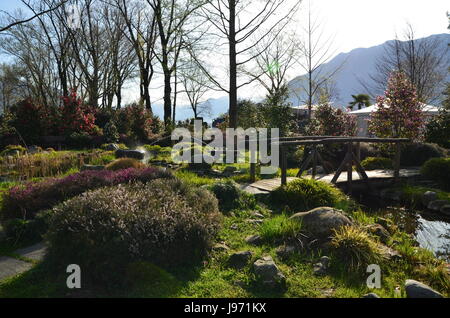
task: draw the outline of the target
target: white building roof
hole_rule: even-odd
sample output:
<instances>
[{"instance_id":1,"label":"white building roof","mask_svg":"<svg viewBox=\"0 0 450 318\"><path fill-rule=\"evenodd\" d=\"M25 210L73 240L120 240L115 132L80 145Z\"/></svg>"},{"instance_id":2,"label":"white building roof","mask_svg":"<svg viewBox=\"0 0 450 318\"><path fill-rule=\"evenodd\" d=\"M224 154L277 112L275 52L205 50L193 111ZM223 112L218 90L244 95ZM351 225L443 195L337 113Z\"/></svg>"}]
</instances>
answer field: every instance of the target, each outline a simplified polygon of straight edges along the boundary
<instances>
[{"instance_id":1,"label":"white building roof","mask_svg":"<svg viewBox=\"0 0 450 318\"><path fill-rule=\"evenodd\" d=\"M373 112L378 110L378 106L376 104L359 110L349 112L349 114L357 115L359 116L368 115ZM430 115L434 115L438 114L439 110L439 108L435 106L423 104L422 108L422 112Z\"/></svg>"}]
</instances>

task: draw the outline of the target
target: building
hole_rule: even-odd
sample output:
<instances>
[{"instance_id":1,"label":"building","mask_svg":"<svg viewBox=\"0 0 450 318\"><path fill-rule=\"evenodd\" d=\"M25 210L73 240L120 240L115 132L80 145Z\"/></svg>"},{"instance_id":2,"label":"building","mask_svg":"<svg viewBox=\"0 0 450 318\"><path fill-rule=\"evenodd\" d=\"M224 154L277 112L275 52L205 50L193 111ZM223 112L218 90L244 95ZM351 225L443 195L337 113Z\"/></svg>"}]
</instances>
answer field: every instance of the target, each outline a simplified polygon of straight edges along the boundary
<instances>
[{"instance_id":1,"label":"building","mask_svg":"<svg viewBox=\"0 0 450 318\"><path fill-rule=\"evenodd\" d=\"M359 110L349 112L349 114L356 116L357 120L357 125L358 129L357 136L362 137L369 137L370 135L368 131L368 121L372 112L377 111L378 107L377 105L373 105ZM439 108L431 105L424 105L422 109L422 113L428 120L439 113Z\"/></svg>"}]
</instances>

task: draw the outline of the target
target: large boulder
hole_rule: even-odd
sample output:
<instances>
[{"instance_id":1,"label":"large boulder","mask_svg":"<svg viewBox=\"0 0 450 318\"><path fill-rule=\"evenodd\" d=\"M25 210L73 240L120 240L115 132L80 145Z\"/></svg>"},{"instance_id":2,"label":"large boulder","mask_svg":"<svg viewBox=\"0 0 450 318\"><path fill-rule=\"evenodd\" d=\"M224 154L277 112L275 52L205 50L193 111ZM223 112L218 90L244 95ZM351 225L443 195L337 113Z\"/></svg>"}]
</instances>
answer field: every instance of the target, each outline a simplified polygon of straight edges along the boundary
<instances>
[{"instance_id":1,"label":"large boulder","mask_svg":"<svg viewBox=\"0 0 450 318\"><path fill-rule=\"evenodd\" d=\"M342 211L329 207L321 207L313 209L307 212L303 212L294 214L291 218L296 221L301 222L302 226L302 230L304 230L316 238L323 239L329 238L333 234L333 230L335 230L343 226L348 225L352 225L351 221L348 217L344 215Z\"/></svg>"},{"instance_id":2,"label":"large boulder","mask_svg":"<svg viewBox=\"0 0 450 318\"><path fill-rule=\"evenodd\" d=\"M447 205L443 205L440 210L441 213L447 216L450 216L450 204L445 204Z\"/></svg>"},{"instance_id":3,"label":"large boulder","mask_svg":"<svg viewBox=\"0 0 450 318\"><path fill-rule=\"evenodd\" d=\"M241 251L243 252L238 252L231 255L228 261L229 265L234 268L239 269L244 268L249 262L253 254L251 251Z\"/></svg>"},{"instance_id":4,"label":"large boulder","mask_svg":"<svg viewBox=\"0 0 450 318\"><path fill-rule=\"evenodd\" d=\"M443 295L434 290L430 287L420 282L413 280L406 280L405 284L405 288L406 292L408 298L443 298Z\"/></svg>"},{"instance_id":5,"label":"large boulder","mask_svg":"<svg viewBox=\"0 0 450 318\"><path fill-rule=\"evenodd\" d=\"M145 154L143 151L137 150L129 150L119 149L115 151L116 158L131 158L139 160L143 160L145 156Z\"/></svg>"},{"instance_id":6,"label":"large boulder","mask_svg":"<svg viewBox=\"0 0 450 318\"><path fill-rule=\"evenodd\" d=\"M260 283L269 287L284 287L286 282L286 278L281 272L276 265L271 256L266 256L261 259L258 259L253 265L253 269Z\"/></svg>"},{"instance_id":7,"label":"large boulder","mask_svg":"<svg viewBox=\"0 0 450 318\"><path fill-rule=\"evenodd\" d=\"M426 191L422 196L422 203L424 206L428 206L429 203L438 199L437 193L432 191Z\"/></svg>"},{"instance_id":8,"label":"large boulder","mask_svg":"<svg viewBox=\"0 0 450 318\"><path fill-rule=\"evenodd\" d=\"M440 212L441 208L446 205L450 203L449 202L445 200L436 200L429 202L429 203L427 207L428 209L433 211Z\"/></svg>"},{"instance_id":9,"label":"large boulder","mask_svg":"<svg viewBox=\"0 0 450 318\"><path fill-rule=\"evenodd\" d=\"M373 235L378 237L382 243L386 244L388 243L391 236L390 235L390 234L382 225L378 224L371 224L366 227L369 232Z\"/></svg>"}]
</instances>

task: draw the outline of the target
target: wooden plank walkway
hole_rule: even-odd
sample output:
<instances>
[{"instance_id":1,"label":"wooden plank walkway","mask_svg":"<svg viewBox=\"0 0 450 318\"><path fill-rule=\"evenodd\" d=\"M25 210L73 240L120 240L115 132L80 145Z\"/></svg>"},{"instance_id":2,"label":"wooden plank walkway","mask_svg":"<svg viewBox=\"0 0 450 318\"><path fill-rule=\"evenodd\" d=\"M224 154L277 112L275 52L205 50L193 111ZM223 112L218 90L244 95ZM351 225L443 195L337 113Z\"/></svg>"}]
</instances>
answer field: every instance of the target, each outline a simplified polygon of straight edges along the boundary
<instances>
[{"instance_id":1,"label":"wooden plank walkway","mask_svg":"<svg viewBox=\"0 0 450 318\"><path fill-rule=\"evenodd\" d=\"M247 185L242 188L246 191L251 192L252 190L251 188L262 191L266 191L270 192L277 188L281 185L281 178L277 178L273 179L263 179ZM371 171L366 171L368 178L372 180L375 179L394 179L394 170L373 170ZM413 169L400 169L400 178L407 178L414 177L420 175L419 169L411 168ZM334 176L334 172L333 174L323 175L317 175L316 180L324 181L330 184ZM347 174L342 174L338 179L336 183L339 185L345 184L347 181ZM352 174L352 178L354 182L361 181L363 180L355 170ZM289 182L299 178L292 177L288 177L287 180ZM305 178L312 177L307 175Z\"/></svg>"}]
</instances>

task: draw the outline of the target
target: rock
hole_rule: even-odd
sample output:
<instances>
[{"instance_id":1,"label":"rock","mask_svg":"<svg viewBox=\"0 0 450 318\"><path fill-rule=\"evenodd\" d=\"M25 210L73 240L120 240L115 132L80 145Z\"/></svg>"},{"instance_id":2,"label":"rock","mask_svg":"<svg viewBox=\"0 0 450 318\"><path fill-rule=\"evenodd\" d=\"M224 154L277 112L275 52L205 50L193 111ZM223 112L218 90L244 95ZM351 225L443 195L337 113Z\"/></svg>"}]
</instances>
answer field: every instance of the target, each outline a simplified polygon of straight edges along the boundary
<instances>
[{"instance_id":1,"label":"rock","mask_svg":"<svg viewBox=\"0 0 450 318\"><path fill-rule=\"evenodd\" d=\"M273 260L271 256L266 256L261 259L258 259L253 265L253 269L259 281L264 285L271 287L284 287L286 282L286 278L285 277L278 268Z\"/></svg>"},{"instance_id":2,"label":"rock","mask_svg":"<svg viewBox=\"0 0 450 318\"><path fill-rule=\"evenodd\" d=\"M143 160L145 156L145 154L143 151L137 150L129 150L119 149L115 151L116 158L131 158L139 160Z\"/></svg>"},{"instance_id":3,"label":"rock","mask_svg":"<svg viewBox=\"0 0 450 318\"><path fill-rule=\"evenodd\" d=\"M395 226L391 220L384 218L381 217L377 219L375 223L380 225L392 234L393 228L395 228Z\"/></svg>"},{"instance_id":4,"label":"rock","mask_svg":"<svg viewBox=\"0 0 450 318\"><path fill-rule=\"evenodd\" d=\"M445 200L435 200L428 203L427 208L433 211L440 212L441 208L446 205L450 203L449 202Z\"/></svg>"},{"instance_id":5,"label":"rock","mask_svg":"<svg viewBox=\"0 0 450 318\"><path fill-rule=\"evenodd\" d=\"M251 224L259 224L263 223L263 220L259 219L248 219L245 221Z\"/></svg>"},{"instance_id":6,"label":"rock","mask_svg":"<svg viewBox=\"0 0 450 318\"><path fill-rule=\"evenodd\" d=\"M118 145L114 143L109 143L111 144L108 144L103 147L105 149L103 150L110 151L116 151L120 149Z\"/></svg>"},{"instance_id":7,"label":"rock","mask_svg":"<svg viewBox=\"0 0 450 318\"><path fill-rule=\"evenodd\" d=\"M450 216L450 204L445 204L447 205L443 205L440 210L440 211L442 214Z\"/></svg>"},{"instance_id":8,"label":"rock","mask_svg":"<svg viewBox=\"0 0 450 318\"><path fill-rule=\"evenodd\" d=\"M252 236L248 236L245 240L248 244L253 245L258 245L262 243L262 238L258 235L250 235Z\"/></svg>"},{"instance_id":9,"label":"rock","mask_svg":"<svg viewBox=\"0 0 450 318\"><path fill-rule=\"evenodd\" d=\"M369 293L364 295L363 294L362 298L382 298L379 296L375 293Z\"/></svg>"},{"instance_id":10,"label":"rock","mask_svg":"<svg viewBox=\"0 0 450 318\"><path fill-rule=\"evenodd\" d=\"M80 169L80 171L85 171L92 170L97 171L104 170L105 168L105 166L99 165L83 165Z\"/></svg>"},{"instance_id":11,"label":"rock","mask_svg":"<svg viewBox=\"0 0 450 318\"><path fill-rule=\"evenodd\" d=\"M241 252L238 252L231 255L228 261L228 264L232 267L238 269L244 268L248 263L253 255L254 254L250 251L245 251Z\"/></svg>"},{"instance_id":12,"label":"rock","mask_svg":"<svg viewBox=\"0 0 450 318\"><path fill-rule=\"evenodd\" d=\"M437 194L436 192L430 191L426 191L422 196L422 202L424 206L428 206L429 203L438 199Z\"/></svg>"},{"instance_id":13,"label":"rock","mask_svg":"<svg viewBox=\"0 0 450 318\"><path fill-rule=\"evenodd\" d=\"M225 176L230 176L234 174L237 170L237 168L233 166L226 166L222 173Z\"/></svg>"},{"instance_id":14,"label":"rock","mask_svg":"<svg viewBox=\"0 0 450 318\"><path fill-rule=\"evenodd\" d=\"M380 191L380 194L381 198L396 201L400 201L401 199L402 194L400 191L392 189L384 189Z\"/></svg>"},{"instance_id":15,"label":"rock","mask_svg":"<svg viewBox=\"0 0 450 318\"><path fill-rule=\"evenodd\" d=\"M402 256L395 250L387 246L380 244L379 247L381 254L385 259L392 260L392 261L401 260L402 258Z\"/></svg>"},{"instance_id":16,"label":"rock","mask_svg":"<svg viewBox=\"0 0 450 318\"><path fill-rule=\"evenodd\" d=\"M285 259L292 255L292 254L296 252L296 248L293 246L286 246L282 245L284 246L279 246L276 250L276 255L282 259Z\"/></svg>"},{"instance_id":17,"label":"rock","mask_svg":"<svg viewBox=\"0 0 450 318\"><path fill-rule=\"evenodd\" d=\"M218 243L216 244L212 247L213 252L214 251L221 252L229 250L229 248L226 244L222 243Z\"/></svg>"},{"instance_id":18,"label":"rock","mask_svg":"<svg viewBox=\"0 0 450 318\"><path fill-rule=\"evenodd\" d=\"M238 225L236 224L232 224L230 227L231 230L238 230Z\"/></svg>"},{"instance_id":19,"label":"rock","mask_svg":"<svg viewBox=\"0 0 450 318\"><path fill-rule=\"evenodd\" d=\"M406 292L408 298L443 298L443 295L434 290L430 287L420 282L413 280L406 280L405 284L405 288Z\"/></svg>"},{"instance_id":20,"label":"rock","mask_svg":"<svg viewBox=\"0 0 450 318\"><path fill-rule=\"evenodd\" d=\"M255 211L251 213L252 216L256 218L263 219L264 219L264 215L263 215L260 213L256 211Z\"/></svg>"},{"instance_id":21,"label":"rock","mask_svg":"<svg viewBox=\"0 0 450 318\"><path fill-rule=\"evenodd\" d=\"M291 218L292 219L302 223L302 229L303 229L310 233L315 237L323 239L328 238L333 234L333 230L345 225L353 225L349 218L344 215L342 211L338 210L328 207L320 207L315 209L314 209L307 212L303 212L294 214Z\"/></svg>"},{"instance_id":22,"label":"rock","mask_svg":"<svg viewBox=\"0 0 450 318\"><path fill-rule=\"evenodd\" d=\"M317 263L313 265L313 271L315 275L325 275L327 272L328 271L331 259L329 257L325 256L323 256L318 263Z\"/></svg>"},{"instance_id":23,"label":"rock","mask_svg":"<svg viewBox=\"0 0 450 318\"><path fill-rule=\"evenodd\" d=\"M29 146L27 149L27 153L31 154L35 154L41 152L42 152L42 148L41 148L37 146L33 145L34 146Z\"/></svg>"},{"instance_id":24,"label":"rock","mask_svg":"<svg viewBox=\"0 0 450 318\"><path fill-rule=\"evenodd\" d=\"M387 244L388 243L391 236L390 235L390 234L382 225L378 224L371 224L373 225L369 225L366 227L369 232L378 237L379 237L381 242L385 244Z\"/></svg>"}]
</instances>

